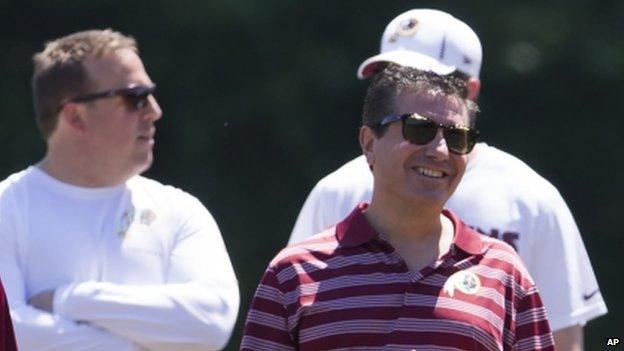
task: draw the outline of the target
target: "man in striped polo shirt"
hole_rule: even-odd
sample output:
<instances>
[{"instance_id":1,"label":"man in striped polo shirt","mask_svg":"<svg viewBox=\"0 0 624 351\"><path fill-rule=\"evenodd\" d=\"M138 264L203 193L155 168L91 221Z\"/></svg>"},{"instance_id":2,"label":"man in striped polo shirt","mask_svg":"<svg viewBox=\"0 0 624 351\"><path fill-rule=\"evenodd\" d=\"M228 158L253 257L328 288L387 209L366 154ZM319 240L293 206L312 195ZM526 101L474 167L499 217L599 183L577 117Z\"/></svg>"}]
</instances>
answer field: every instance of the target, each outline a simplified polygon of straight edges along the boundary
<instances>
[{"instance_id":1,"label":"man in striped polo shirt","mask_svg":"<svg viewBox=\"0 0 624 351\"><path fill-rule=\"evenodd\" d=\"M545 310L534 284L512 248L504 243L476 233L443 207L457 186L466 168L466 158L479 136L473 128L476 106L466 98L466 87L463 80L390 64L372 80L366 96L359 139L362 150L375 178L371 204L361 204L343 221L301 243L286 248L270 263L258 287L247 319L241 350L540 350L554 350L553 341Z\"/></svg>"}]
</instances>

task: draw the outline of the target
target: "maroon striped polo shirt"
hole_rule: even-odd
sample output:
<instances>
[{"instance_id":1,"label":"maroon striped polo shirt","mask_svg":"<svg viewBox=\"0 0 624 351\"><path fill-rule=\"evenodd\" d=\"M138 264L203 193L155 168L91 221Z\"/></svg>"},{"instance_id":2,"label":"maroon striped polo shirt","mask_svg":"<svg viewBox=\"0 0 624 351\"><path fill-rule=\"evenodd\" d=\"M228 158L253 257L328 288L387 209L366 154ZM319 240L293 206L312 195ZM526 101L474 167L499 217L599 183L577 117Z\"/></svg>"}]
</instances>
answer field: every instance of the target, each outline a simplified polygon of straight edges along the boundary
<instances>
[{"instance_id":1,"label":"maroon striped polo shirt","mask_svg":"<svg viewBox=\"0 0 624 351\"><path fill-rule=\"evenodd\" d=\"M435 262L417 272L410 270L395 250L374 231L363 214L367 205L362 204L337 225L301 243L283 249L269 265L257 289L247 318L241 350L298 350L302 351L341 350L515 350L554 350L553 339L543 305L534 284L513 249L503 242L477 234L448 211L443 212L454 224L455 232L450 251Z\"/></svg>"},{"instance_id":2,"label":"maroon striped polo shirt","mask_svg":"<svg viewBox=\"0 0 624 351\"><path fill-rule=\"evenodd\" d=\"M17 351L17 346L12 323L11 317L9 312L9 308L5 293L4 288L0 281L0 351Z\"/></svg>"}]
</instances>

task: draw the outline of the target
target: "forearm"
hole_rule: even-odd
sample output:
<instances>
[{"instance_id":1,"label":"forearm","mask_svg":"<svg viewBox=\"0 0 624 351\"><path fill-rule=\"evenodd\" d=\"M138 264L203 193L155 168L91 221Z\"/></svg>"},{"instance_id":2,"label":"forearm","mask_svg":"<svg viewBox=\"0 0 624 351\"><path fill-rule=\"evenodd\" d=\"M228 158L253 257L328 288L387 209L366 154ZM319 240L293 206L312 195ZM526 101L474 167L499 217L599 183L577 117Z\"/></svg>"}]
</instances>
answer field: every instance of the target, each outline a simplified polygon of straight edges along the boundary
<instances>
[{"instance_id":1,"label":"forearm","mask_svg":"<svg viewBox=\"0 0 624 351\"><path fill-rule=\"evenodd\" d=\"M129 341L118 336L86 324L78 324L66 319L38 310L27 305L10 309L19 350L72 351L88 350L93 351L137 351L141 349Z\"/></svg>"},{"instance_id":2,"label":"forearm","mask_svg":"<svg viewBox=\"0 0 624 351\"><path fill-rule=\"evenodd\" d=\"M73 351L89 350L94 351L137 351L141 349L129 340L84 323L77 323L71 319L63 318L50 312L51 308L37 308L33 306L38 304L47 305L46 301L52 294L47 292L28 297L33 298L33 305L26 303L27 297L21 272L11 251L6 249L6 242L0 241L0 273L2 277L17 343L20 350Z\"/></svg>"},{"instance_id":3,"label":"forearm","mask_svg":"<svg viewBox=\"0 0 624 351\"><path fill-rule=\"evenodd\" d=\"M559 330L553 332L554 337L555 341L555 346L557 351L584 351L583 342L583 327L579 325L575 325L573 326Z\"/></svg>"},{"instance_id":4,"label":"forearm","mask_svg":"<svg viewBox=\"0 0 624 351\"><path fill-rule=\"evenodd\" d=\"M211 285L196 283L139 286L121 285L99 282L84 282L70 285L57 292L54 304L55 311L61 315L79 321L85 321L133 341L151 350L216 350L222 348L228 340L235 321L238 308L238 287L234 284Z\"/></svg>"}]
</instances>

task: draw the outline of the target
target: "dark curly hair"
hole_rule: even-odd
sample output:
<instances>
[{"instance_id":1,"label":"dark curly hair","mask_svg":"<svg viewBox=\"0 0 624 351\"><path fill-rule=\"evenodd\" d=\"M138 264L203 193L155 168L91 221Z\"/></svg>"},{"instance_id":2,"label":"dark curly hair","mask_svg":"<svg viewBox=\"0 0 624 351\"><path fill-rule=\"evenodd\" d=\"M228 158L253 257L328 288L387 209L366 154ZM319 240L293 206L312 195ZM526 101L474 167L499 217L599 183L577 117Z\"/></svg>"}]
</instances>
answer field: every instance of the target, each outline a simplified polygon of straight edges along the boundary
<instances>
[{"instance_id":1,"label":"dark curly hair","mask_svg":"<svg viewBox=\"0 0 624 351\"><path fill-rule=\"evenodd\" d=\"M395 108L397 98L404 92L416 92L421 91L436 94L457 96L465 102L469 113L470 125L473 126L478 106L472 101L467 99L468 90L464 79L455 75L439 75L429 71L424 71L394 64L390 64L374 76L368 88L364 104L361 123L372 128L379 135L383 134L385 127L379 125L383 118L390 115L396 114Z\"/></svg>"}]
</instances>

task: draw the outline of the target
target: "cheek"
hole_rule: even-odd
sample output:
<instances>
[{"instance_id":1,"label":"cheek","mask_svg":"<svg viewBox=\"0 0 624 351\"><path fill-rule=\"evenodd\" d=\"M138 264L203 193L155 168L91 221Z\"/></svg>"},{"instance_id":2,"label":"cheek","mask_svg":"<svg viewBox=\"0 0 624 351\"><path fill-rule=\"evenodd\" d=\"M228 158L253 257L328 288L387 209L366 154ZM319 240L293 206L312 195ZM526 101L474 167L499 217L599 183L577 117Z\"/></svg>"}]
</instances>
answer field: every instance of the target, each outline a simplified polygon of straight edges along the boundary
<instances>
[{"instance_id":1,"label":"cheek","mask_svg":"<svg viewBox=\"0 0 624 351\"><path fill-rule=\"evenodd\" d=\"M130 145L136 140L136 133L126 126L112 123L107 123L99 126L99 128L94 133L92 140L103 148L111 150L119 150L130 147Z\"/></svg>"},{"instance_id":2,"label":"cheek","mask_svg":"<svg viewBox=\"0 0 624 351\"><path fill-rule=\"evenodd\" d=\"M131 117L133 116L118 116L118 118L111 118L108 124L102 127L111 135L111 137L117 140L122 140L127 139L131 136L136 136L137 130L137 125L136 120Z\"/></svg>"},{"instance_id":3,"label":"cheek","mask_svg":"<svg viewBox=\"0 0 624 351\"><path fill-rule=\"evenodd\" d=\"M456 170L458 176L463 176L467 166L467 156L466 156L451 154L452 159L455 166Z\"/></svg>"},{"instance_id":4,"label":"cheek","mask_svg":"<svg viewBox=\"0 0 624 351\"><path fill-rule=\"evenodd\" d=\"M379 140L375 145L374 150L373 148L376 162L393 163L397 162L398 159L402 158L402 155L406 154L407 151L405 145L400 140L396 140L388 138L384 138Z\"/></svg>"}]
</instances>

